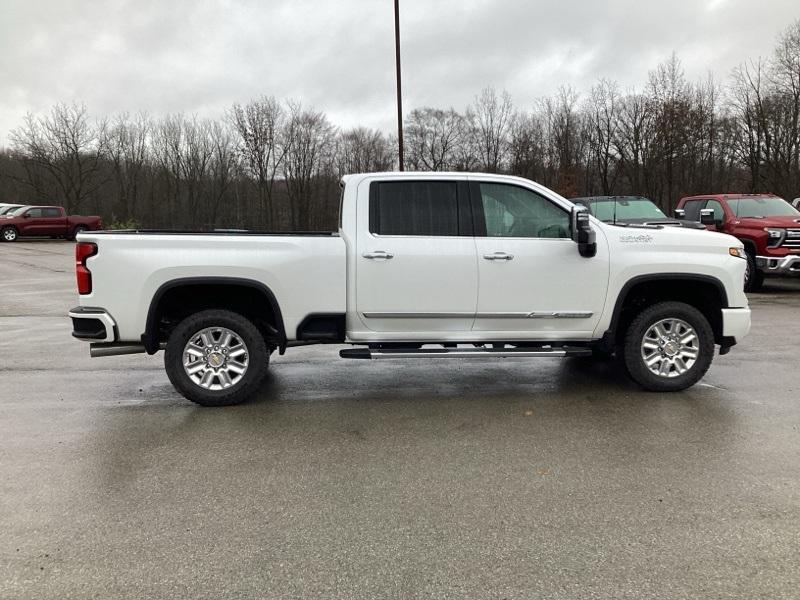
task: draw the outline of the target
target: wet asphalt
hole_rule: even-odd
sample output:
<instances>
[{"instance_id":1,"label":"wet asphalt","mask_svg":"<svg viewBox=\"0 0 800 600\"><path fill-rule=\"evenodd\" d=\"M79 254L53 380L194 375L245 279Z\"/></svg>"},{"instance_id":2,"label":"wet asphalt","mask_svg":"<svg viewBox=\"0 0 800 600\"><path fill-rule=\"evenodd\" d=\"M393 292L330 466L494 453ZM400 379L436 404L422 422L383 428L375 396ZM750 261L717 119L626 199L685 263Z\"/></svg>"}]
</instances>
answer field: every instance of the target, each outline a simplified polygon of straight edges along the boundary
<instances>
[{"instance_id":1,"label":"wet asphalt","mask_svg":"<svg viewBox=\"0 0 800 600\"><path fill-rule=\"evenodd\" d=\"M72 245L64 242L22 242L0 245L0 599L139 598L670 598L800 598L800 281L769 282L763 293L752 295L753 332L727 356L717 358L705 380L685 393L657 394L640 391L614 365L579 359L372 362L339 360L334 346L297 349L274 359L269 380L258 397L246 405L222 409L198 408L172 391L159 355L89 359L87 346L72 339L66 311L75 305Z\"/></svg>"}]
</instances>

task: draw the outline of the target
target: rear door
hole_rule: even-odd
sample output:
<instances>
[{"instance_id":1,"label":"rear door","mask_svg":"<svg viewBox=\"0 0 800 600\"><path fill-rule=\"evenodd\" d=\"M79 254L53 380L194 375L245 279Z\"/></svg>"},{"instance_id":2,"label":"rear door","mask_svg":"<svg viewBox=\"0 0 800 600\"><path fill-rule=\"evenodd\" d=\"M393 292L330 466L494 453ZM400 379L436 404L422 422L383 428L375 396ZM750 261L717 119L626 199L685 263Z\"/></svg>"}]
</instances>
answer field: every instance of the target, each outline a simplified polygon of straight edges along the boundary
<instances>
[{"instance_id":1,"label":"rear door","mask_svg":"<svg viewBox=\"0 0 800 600\"><path fill-rule=\"evenodd\" d=\"M533 189L524 186L488 180L472 180L470 184L472 194L480 286L474 331L498 332L497 339L526 339L584 339L591 336L603 312L609 276L609 254L607 242L601 232L597 232L597 254L591 258L582 257L570 234L570 214L567 208Z\"/></svg>"},{"instance_id":2,"label":"rear door","mask_svg":"<svg viewBox=\"0 0 800 600\"><path fill-rule=\"evenodd\" d=\"M470 332L474 318L478 288L475 244L472 233L468 186L465 178L422 178L418 180L401 179L365 180L359 185L358 194L356 274L356 307L359 318L368 330L389 333L417 333L413 337L417 339L433 332Z\"/></svg>"}]
</instances>

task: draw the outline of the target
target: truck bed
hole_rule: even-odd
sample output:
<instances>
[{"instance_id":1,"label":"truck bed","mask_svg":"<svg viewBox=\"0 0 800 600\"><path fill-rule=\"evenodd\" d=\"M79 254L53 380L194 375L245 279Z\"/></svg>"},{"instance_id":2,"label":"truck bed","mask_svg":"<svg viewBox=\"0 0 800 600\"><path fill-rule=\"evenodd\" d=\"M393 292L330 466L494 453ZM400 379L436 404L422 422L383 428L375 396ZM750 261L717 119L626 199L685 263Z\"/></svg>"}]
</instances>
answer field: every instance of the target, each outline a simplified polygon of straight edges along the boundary
<instances>
[{"instance_id":1,"label":"truck bed","mask_svg":"<svg viewBox=\"0 0 800 600\"><path fill-rule=\"evenodd\" d=\"M144 332L150 305L162 286L180 280L199 282L217 280L250 280L264 285L274 296L280 306L287 338L294 339L298 324L309 314L332 313L344 314L346 307L346 264L345 243L338 234L313 232L284 233L247 231L234 232L228 231L199 232L154 230L87 232L80 235L77 241L96 243L98 252L86 262L95 283L92 293L81 297L82 306L103 306L118 325L119 341L138 342Z\"/></svg>"}]
</instances>

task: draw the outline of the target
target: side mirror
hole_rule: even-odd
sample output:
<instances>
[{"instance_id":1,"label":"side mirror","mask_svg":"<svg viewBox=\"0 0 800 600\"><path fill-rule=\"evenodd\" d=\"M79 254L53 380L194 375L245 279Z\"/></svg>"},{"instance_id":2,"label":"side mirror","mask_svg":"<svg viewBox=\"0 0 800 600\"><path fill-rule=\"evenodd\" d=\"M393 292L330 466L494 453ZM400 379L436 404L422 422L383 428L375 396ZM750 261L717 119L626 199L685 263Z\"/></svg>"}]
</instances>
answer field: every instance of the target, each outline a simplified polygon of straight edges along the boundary
<instances>
[{"instance_id":1,"label":"side mirror","mask_svg":"<svg viewBox=\"0 0 800 600\"><path fill-rule=\"evenodd\" d=\"M32 216L28 213L26 213L22 215L22 218L26 219L30 219L31 217Z\"/></svg>"},{"instance_id":2,"label":"side mirror","mask_svg":"<svg viewBox=\"0 0 800 600\"><path fill-rule=\"evenodd\" d=\"M571 213L571 228L572 238L578 245L579 252L581 256L588 258L595 256L597 250L596 235L591 227L588 208L580 206L573 206Z\"/></svg>"},{"instance_id":3,"label":"side mirror","mask_svg":"<svg viewBox=\"0 0 800 600\"><path fill-rule=\"evenodd\" d=\"M684 209L682 209L678 208L674 210L674 218L678 220L684 220L686 216L686 213Z\"/></svg>"},{"instance_id":4,"label":"side mirror","mask_svg":"<svg viewBox=\"0 0 800 600\"><path fill-rule=\"evenodd\" d=\"M715 225L717 224L714 217L714 209L701 209L700 214L700 220L701 224L706 225Z\"/></svg>"}]
</instances>

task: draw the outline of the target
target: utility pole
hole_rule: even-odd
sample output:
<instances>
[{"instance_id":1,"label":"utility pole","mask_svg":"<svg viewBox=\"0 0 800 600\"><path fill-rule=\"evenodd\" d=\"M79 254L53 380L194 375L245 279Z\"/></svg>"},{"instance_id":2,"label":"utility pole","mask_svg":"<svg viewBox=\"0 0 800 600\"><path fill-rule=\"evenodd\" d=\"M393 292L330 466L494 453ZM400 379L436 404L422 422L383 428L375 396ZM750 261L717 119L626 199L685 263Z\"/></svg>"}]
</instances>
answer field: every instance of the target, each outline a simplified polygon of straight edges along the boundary
<instances>
[{"instance_id":1,"label":"utility pole","mask_svg":"<svg viewBox=\"0 0 800 600\"><path fill-rule=\"evenodd\" d=\"M401 79L400 35L399 8L399 0L394 0L395 28L396 64L397 94L397 108L398 130L398 148L399 170L404 172L404 153L403 130L402 94Z\"/></svg>"}]
</instances>

